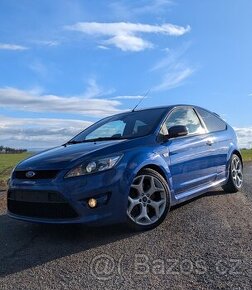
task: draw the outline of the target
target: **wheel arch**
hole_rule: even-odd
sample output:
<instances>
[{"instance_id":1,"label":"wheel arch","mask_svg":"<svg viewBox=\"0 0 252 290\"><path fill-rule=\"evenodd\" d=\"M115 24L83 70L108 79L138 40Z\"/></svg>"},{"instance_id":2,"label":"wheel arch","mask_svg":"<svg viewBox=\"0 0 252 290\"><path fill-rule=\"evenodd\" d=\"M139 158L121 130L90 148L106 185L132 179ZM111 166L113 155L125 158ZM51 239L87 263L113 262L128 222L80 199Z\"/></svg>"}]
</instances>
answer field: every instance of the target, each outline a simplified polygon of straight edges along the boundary
<instances>
[{"instance_id":1,"label":"wheel arch","mask_svg":"<svg viewBox=\"0 0 252 290\"><path fill-rule=\"evenodd\" d=\"M173 183L171 174L168 162L158 154L154 153L150 154L139 152L138 154L134 154L134 155L128 163L127 166L126 170L127 174L127 182L130 189L130 186L136 176L143 170L149 168L156 171L158 173L164 178L169 189L171 198L172 205L175 201L174 193L173 188Z\"/></svg>"},{"instance_id":2,"label":"wheel arch","mask_svg":"<svg viewBox=\"0 0 252 290\"><path fill-rule=\"evenodd\" d=\"M242 163L243 166L243 161L242 156L239 150L235 149L232 153L231 156L231 158L233 154L236 154L240 159Z\"/></svg>"},{"instance_id":3,"label":"wheel arch","mask_svg":"<svg viewBox=\"0 0 252 290\"><path fill-rule=\"evenodd\" d=\"M148 168L153 170L160 174L163 177L167 184L170 194L170 201L172 205L175 201L173 189L172 182L172 180L170 176L170 172L165 172L166 168L164 168L161 164L160 166L156 164L150 163L148 164L146 164L138 170L137 175L143 171L144 169L148 169Z\"/></svg>"},{"instance_id":4,"label":"wheel arch","mask_svg":"<svg viewBox=\"0 0 252 290\"><path fill-rule=\"evenodd\" d=\"M231 151L230 151L227 162L226 168L227 174L227 179L229 175L229 171L231 164L231 162L233 154L235 154L241 159L242 165L243 167L243 161L242 156L239 150L235 148Z\"/></svg>"},{"instance_id":5,"label":"wheel arch","mask_svg":"<svg viewBox=\"0 0 252 290\"><path fill-rule=\"evenodd\" d=\"M148 164L144 166L136 173L138 174L145 169L148 169L149 168L154 170L160 174L165 180L168 184L168 180L166 175L163 169L159 166L155 164Z\"/></svg>"}]
</instances>

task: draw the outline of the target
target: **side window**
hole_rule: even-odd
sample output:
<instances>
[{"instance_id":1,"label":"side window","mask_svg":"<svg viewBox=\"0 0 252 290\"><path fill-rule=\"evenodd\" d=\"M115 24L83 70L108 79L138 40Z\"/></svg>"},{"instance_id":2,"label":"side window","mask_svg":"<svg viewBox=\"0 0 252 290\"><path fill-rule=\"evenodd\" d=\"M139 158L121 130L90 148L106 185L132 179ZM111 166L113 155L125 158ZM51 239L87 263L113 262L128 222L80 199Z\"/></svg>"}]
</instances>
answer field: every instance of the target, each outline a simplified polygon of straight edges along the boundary
<instances>
[{"instance_id":1,"label":"side window","mask_svg":"<svg viewBox=\"0 0 252 290\"><path fill-rule=\"evenodd\" d=\"M187 127L189 134L200 134L205 132L204 128L202 126L198 117L195 112L192 108L178 108L173 111L169 116L165 123L165 126L167 130L172 127L178 125L182 125ZM162 131L165 131L165 128L162 128Z\"/></svg>"},{"instance_id":2,"label":"side window","mask_svg":"<svg viewBox=\"0 0 252 290\"><path fill-rule=\"evenodd\" d=\"M122 136L125 128L125 123L121 120L116 120L118 121L113 121L105 124L98 128L88 135L86 136L85 140L94 139L98 137L111 137L115 135Z\"/></svg>"},{"instance_id":3,"label":"side window","mask_svg":"<svg viewBox=\"0 0 252 290\"><path fill-rule=\"evenodd\" d=\"M198 113L199 113L203 120L209 132L213 132L226 130L226 126L227 127L225 122L215 115L203 109L199 108L197 108Z\"/></svg>"}]
</instances>

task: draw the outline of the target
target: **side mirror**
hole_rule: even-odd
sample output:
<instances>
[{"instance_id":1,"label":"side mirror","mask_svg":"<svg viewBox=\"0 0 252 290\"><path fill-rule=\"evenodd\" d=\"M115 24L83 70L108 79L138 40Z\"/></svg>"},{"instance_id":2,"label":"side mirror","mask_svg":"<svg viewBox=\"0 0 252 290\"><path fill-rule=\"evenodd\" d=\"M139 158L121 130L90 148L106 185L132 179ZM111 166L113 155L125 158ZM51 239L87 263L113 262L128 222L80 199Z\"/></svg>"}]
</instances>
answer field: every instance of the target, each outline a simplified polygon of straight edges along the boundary
<instances>
[{"instance_id":1,"label":"side mirror","mask_svg":"<svg viewBox=\"0 0 252 290\"><path fill-rule=\"evenodd\" d=\"M174 126L168 129L168 138L174 138L188 135L189 132L188 131L187 127L182 125L178 125Z\"/></svg>"}]
</instances>

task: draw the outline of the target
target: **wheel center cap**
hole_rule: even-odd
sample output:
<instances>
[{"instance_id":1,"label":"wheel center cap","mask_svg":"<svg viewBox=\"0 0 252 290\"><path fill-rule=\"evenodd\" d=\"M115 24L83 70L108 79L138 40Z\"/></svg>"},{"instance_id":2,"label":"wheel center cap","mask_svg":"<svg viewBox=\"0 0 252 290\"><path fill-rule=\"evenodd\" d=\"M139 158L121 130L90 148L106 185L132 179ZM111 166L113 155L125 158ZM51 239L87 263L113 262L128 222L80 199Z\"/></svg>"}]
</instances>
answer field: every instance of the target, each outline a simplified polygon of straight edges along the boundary
<instances>
[{"instance_id":1,"label":"wheel center cap","mask_svg":"<svg viewBox=\"0 0 252 290\"><path fill-rule=\"evenodd\" d=\"M147 202L147 197L143 196L145 197L142 198L143 202Z\"/></svg>"}]
</instances>

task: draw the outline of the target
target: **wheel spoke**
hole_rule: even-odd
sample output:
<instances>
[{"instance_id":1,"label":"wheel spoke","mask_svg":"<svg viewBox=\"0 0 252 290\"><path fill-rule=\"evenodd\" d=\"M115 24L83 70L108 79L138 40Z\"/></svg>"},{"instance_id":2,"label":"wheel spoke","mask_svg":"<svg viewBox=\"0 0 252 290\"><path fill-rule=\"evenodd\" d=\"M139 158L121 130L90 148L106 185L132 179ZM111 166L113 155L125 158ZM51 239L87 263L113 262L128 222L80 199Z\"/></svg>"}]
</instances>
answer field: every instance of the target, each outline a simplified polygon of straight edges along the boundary
<instances>
[{"instance_id":1,"label":"wheel spoke","mask_svg":"<svg viewBox=\"0 0 252 290\"><path fill-rule=\"evenodd\" d=\"M237 168L237 159L235 157L234 162L234 167L236 171Z\"/></svg>"},{"instance_id":2,"label":"wheel spoke","mask_svg":"<svg viewBox=\"0 0 252 290\"><path fill-rule=\"evenodd\" d=\"M151 201L149 205L154 208L157 218L161 217L160 216L160 208L163 204L164 206L165 201L164 200L156 201L151 200Z\"/></svg>"},{"instance_id":3,"label":"wheel spoke","mask_svg":"<svg viewBox=\"0 0 252 290\"><path fill-rule=\"evenodd\" d=\"M136 178L131 186L133 188L137 190L139 194L140 195L143 191L143 186L144 176L140 176ZM136 184L134 184L136 181L136 179L138 183Z\"/></svg>"},{"instance_id":4,"label":"wheel spoke","mask_svg":"<svg viewBox=\"0 0 252 290\"><path fill-rule=\"evenodd\" d=\"M129 196L128 199L129 203L130 203L128 207L128 213L130 214L135 206L139 204L140 204L139 200L137 197L136 199L132 198Z\"/></svg>"},{"instance_id":5,"label":"wheel spoke","mask_svg":"<svg viewBox=\"0 0 252 290\"><path fill-rule=\"evenodd\" d=\"M236 173L233 178L233 179L236 185Z\"/></svg>"},{"instance_id":6,"label":"wheel spoke","mask_svg":"<svg viewBox=\"0 0 252 290\"><path fill-rule=\"evenodd\" d=\"M150 196L157 192L163 192L164 190L163 186L160 184L159 183L161 182L154 182L157 180L153 178L155 177L151 177L150 185L151 183L151 185L149 189L149 190L145 193L150 195L148 196Z\"/></svg>"},{"instance_id":7,"label":"wheel spoke","mask_svg":"<svg viewBox=\"0 0 252 290\"><path fill-rule=\"evenodd\" d=\"M243 181L243 177L242 172L240 172L236 174L238 175L238 176L241 181Z\"/></svg>"},{"instance_id":8,"label":"wheel spoke","mask_svg":"<svg viewBox=\"0 0 252 290\"><path fill-rule=\"evenodd\" d=\"M147 206L145 206L141 205L141 213L136 217L136 221L139 222L141 222L142 219L147 220L149 222L151 222L151 220L149 216L148 217Z\"/></svg>"}]
</instances>

